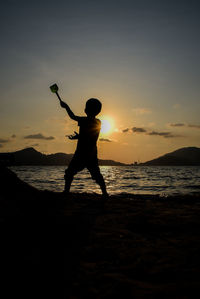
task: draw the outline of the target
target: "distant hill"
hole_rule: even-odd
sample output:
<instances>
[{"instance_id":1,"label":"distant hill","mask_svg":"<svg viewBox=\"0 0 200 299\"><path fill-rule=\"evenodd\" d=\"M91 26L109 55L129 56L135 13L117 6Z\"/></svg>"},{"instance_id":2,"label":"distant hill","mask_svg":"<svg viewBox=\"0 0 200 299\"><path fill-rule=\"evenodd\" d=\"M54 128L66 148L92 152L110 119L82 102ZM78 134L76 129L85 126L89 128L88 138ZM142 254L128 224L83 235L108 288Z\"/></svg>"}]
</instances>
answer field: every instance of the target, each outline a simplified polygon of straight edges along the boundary
<instances>
[{"instance_id":1,"label":"distant hill","mask_svg":"<svg viewBox=\"0 0 200 299\"><path fill-rule=\"evenodd\" d=\"M0 161L5 160L9 161L10 166L11 165L19 165L17 166L24 165L61 165L65 166L68 165L73 155L71 154L60 153L50 154L49 155L43 154L34 149L35 148L29 147L31 148L26 148L15 152L9 153L0 153ZM114 166L120 166L127 165L122 163L111 160L99 160L99 164L101 165Z\"/></svg>"},{"instance_id":2,"label":"distant hill","mask_svg":"<svg viewBox=\"0 0 200 299\"><path fill-rule=\"evenodd\" d=\"M140 164L140 165L157 166L199 166L200 164L200 148L194 147L185 147L164 155L155 159Z\"/></svg>"}]
</instances>

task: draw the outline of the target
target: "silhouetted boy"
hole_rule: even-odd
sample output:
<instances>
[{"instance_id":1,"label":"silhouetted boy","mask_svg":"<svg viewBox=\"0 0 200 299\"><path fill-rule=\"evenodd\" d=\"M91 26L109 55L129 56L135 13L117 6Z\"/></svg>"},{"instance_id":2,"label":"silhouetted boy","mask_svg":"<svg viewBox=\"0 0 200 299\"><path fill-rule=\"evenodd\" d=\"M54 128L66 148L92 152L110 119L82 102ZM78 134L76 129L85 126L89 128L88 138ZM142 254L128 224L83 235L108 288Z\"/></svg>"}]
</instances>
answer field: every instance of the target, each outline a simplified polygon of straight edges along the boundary
<instances>
[{"instance_id":1,"label":"silhouetted boy","mask_svg":"<svg viewBox=\"0 0 200 299\"><path fill-rule=\"evenodd\" d=\"M61 108L65 108L70 118L78 122L79 130L79 134L75 132L75 135L69 136L69 139L78 139L77 147L74 155L68 167L65 172L65 188L64 192L68 193L75 174L84 169L84 167L88 169L92 177L99 185L101 189L104 196L107 197L108 195L106 190L106 186L98 165L97 150L97 142L99 135L101 127L101 121L95 117L100 113L102 105L98 99L92 98L86 102L85 112L87 116L85 117L76 116L65 102L60 101Z\"/></svg>"}]
</instances>

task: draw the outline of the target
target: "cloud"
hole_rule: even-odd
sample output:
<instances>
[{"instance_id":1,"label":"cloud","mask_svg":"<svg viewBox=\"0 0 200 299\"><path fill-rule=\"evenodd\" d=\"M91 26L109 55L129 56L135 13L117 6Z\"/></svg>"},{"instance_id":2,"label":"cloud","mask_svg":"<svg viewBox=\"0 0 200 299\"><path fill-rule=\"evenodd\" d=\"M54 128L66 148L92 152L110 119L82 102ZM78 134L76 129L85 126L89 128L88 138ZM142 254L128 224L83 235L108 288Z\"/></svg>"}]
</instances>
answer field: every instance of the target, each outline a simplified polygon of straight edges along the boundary
<instances>
[{"instance_id":1,"label":"cloud","mask_svg":"<svg viewBox=\"0 0 200 299\"><path fill-rule=\"evenodd\" d=\"M121 131L124 133L125 133L129 131L129 128L127 128Z\"/></svg>"},{"instance_id":2,"label":"cloud","mask_svg":"<svg viewBox=\"0 0 200 299\"><path fill-rule=\"evenodd\" d=\"M171 138L180 137L184 137L181 135L176 135L170 132L163 132L151 131L153 132L148 132L147 135L154 136L160 136L166 138Z\"/></svg>"},{"instance_id":3,"label":"cloud","mask_svg":"<svg viewBox=\"0 0 200 299\"><path fill-rule=\"evenodd\" d=\"M181 135L174 134L170 132L164 132L154 131L150 131L146 129L139 127L134 127L130 129L128 128L124 130L121 131L124 133L125 133L129 131L132 131L134 133L144 133L145 135L154 136L160 136L166 138L171 138L180 137L184 137Z\"/></svg>"},{"instance_id":4,"label":"cloud","mask_svg":"<svg viewBox=\"0 0 200 299\"><path fill-rule=\"evenodd\" d=\"M112 140L105 138L100 138L99 141L108 142L112 142Z\"/></svg>"},{"instance_id":5,"label":"cloud","mask_svg":"<svg viewBox=\"0 0 200 299\"><path fill-rule=\"evenodd\" d=\"M130 128L127 128L122 130L122 133L132 132L137 133L143 133L147 132L146 129L138 127L134 127Z\"/></svg>"},{"instance_id":6,"label":"cloud","mask_svg":"<svg viewBox=\"0 0 200 299\"><path fill-rule=\"evenodd\" d=\"M200 129L200 125L192 124L178 123L170 123L169 126L174 127L186 127L191 128Z\"/></svg>"},{"instance_id":7,"label":"cloud","mask_svg":"<svg viewBox=\"0 0 200 299\"><path fill-rule=\"evenodd\" d=\"M145 133L146 131L146 129L142 128L133 127L131 130L136 133Z\"/></svg>"},{"instance_id":8,"label":"cloud","mask_svg":"<svg viewBox=\"0 0 200 299\"><path fill-rule=\"evenodd\" d=\"M0 138L0 143L8 143L10 141L7 139Z\"/></svg>"},{"instance_id":9,"label":"cloud","mask_svg":"<svg viewBox=\"0 0 200 299\"><path fill-rule=\"evenodd\" d=\"M186 125L183 123L170 123L169 126L174 127L182 127Z\"/></svg>"},{"instance_id":10,"label":"cloud","mask_svg":"<svg viewBox=\"0 0 200 299\"><path fill-rule=\"evenodd\" d=\"M37 139L48 140L52 140L56 138L52 136L47 137L40 133L36 134L34 134L25 136L24 139Z\"/></svg>"},{"instance_id":11,"label":"cloud","mask_svg":"<svg viewBox=\"0 0 200 299\"><path fill-rule=\"evenodd\" d=\"M149 114L153 112L148 108L133 108L132 111L136 114L142 115L147 114Z\"/></svg>"},{"instance_id":12,"label":"cloud","mask_svg":"<svg viewBox=\"0 0 200 299\"><path fill-rule=\"evenodd\" d=\"M200 129L200 125L188 124L189 129L190 128L193 128Z\"/></svg>"}]
</instances>

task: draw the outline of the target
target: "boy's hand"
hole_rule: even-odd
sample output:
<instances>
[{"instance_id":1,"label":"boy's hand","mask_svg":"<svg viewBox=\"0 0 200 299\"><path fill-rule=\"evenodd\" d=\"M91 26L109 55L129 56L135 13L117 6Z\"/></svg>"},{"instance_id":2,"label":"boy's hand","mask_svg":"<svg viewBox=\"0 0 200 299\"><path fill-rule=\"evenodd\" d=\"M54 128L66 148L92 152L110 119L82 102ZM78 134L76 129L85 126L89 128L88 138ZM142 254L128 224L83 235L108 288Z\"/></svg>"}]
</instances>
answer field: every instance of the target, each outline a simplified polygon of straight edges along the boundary
<instances>
[{"instance_id":1,"label":"boy's hand","mask_svg":"<svg viewBox=\"0 0 200 299\"><path fill-rule=\"evenodd\" d=\"M79 134L75 131L73 132L76 134L72 135L67 135L67 137L71 140L78 139L79 138Z\"/></svg>"},{"instance_id":2,"label":"boy's hand","mask_svg":"<svg viewBox=\"0 0 200 299\"><path fill-rule=\"evenodd\" d=\"M64 101L60 100L60 105L62 108L66 108L67 106L67 105Z\"/></svg>"}]
</instances>

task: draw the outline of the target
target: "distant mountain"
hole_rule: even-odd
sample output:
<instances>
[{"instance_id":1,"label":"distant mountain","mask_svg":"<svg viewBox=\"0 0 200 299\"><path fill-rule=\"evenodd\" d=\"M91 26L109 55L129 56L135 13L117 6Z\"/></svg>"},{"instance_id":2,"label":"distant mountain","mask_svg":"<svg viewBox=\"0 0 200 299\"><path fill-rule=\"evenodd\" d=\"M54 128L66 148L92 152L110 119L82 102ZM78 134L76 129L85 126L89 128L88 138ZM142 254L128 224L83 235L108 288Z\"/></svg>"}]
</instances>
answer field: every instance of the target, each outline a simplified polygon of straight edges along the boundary
<instances>
[{"instance_id":1,"label":"distant mountain","mask_svg":"<svg viewBox=\"0 0 200 299\"><path fill-rule=\"evenodd\" d=\"M158 166L200 166L200 148L194 147L185 147L164 155L155 159L151 160L141 164L139 165Z\"/></svg>"},{"instance_id":2,"label":"distant mountain","mask_svg":"<svg viewBox=\"0 0 200 299\"><path fill-rule=\"evenodd\" d=\"M34 149L35 148L29 147L31 148L25 148L25 149L10 153L0 153L0 161L6 160L9 161L9 164L14 165L61 165L65 166L68 165L73 155L71 154L59 153L46 155L41 153ZM101 165L120 166L127 165L122 163L111 160L99 160L99 164Z\"/></svg>"}]
</instances>

